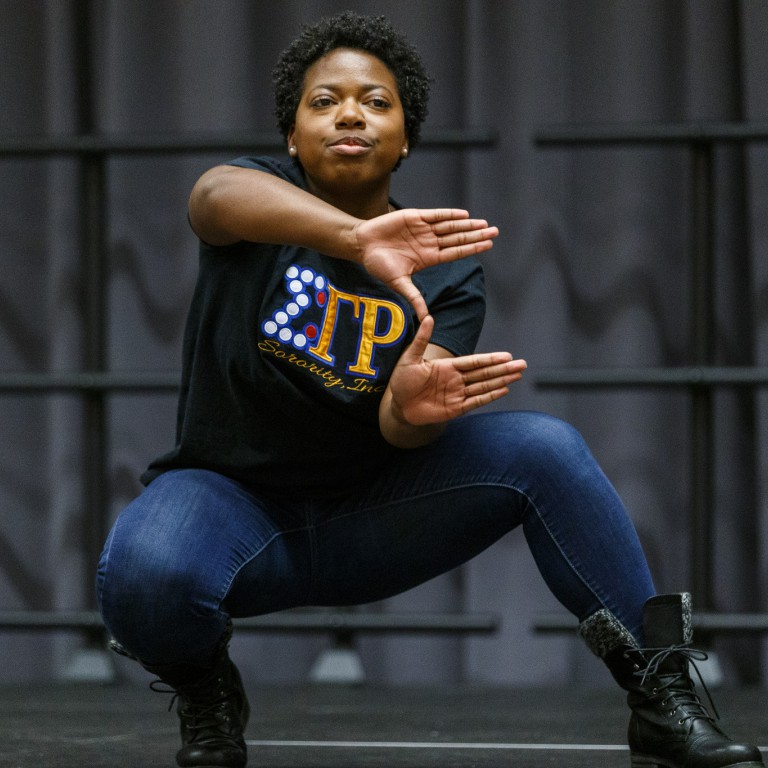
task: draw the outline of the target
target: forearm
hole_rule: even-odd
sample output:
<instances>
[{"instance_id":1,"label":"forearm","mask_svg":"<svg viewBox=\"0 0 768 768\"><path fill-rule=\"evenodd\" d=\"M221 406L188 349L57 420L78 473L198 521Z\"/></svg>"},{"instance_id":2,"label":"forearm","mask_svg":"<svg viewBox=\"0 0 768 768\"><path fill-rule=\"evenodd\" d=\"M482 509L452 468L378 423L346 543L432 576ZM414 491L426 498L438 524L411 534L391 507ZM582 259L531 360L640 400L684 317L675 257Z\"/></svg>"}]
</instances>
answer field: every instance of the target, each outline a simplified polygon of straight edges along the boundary
<instances>
[{"instance_id":1,"label":"forearm","mask_svg":"<svg viewBox=\"0 0 768 768\"><path fill-rule=\"evenodd\" d=\"M219 166L203 175L192 190L189 203L190 222L197 235L211 245L224 245L241 240L257 242L295 245L310 248L335 257L357 261L360 255L355 233L359 220L286 181L261 171L230 166Z\"/></svg>"},{"instance_id":2,"label":"forearm","mask_svg":"<svg viewBox=\"0 0 768 768\"><path fill-rule=\"evenodd\" d=\"M396 447L406 449L417 448L431 443L441 435L445 428L445 423L441 423L421 425L415 425L408 422L387 388L381 402L379 409L379 424L382 435L388 443Z\"/></svg>"}]
</instances>

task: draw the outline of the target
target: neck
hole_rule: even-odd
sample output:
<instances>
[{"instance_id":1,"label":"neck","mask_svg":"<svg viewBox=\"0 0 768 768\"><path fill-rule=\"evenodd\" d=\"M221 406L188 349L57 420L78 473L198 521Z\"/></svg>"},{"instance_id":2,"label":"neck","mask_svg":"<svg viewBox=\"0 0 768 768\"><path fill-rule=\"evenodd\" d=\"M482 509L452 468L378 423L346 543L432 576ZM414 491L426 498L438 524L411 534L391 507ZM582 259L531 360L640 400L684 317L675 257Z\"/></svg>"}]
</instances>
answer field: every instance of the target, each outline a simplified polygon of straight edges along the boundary
<instances>
[{"instance_id":1,"label":"neck","mask_svg":"<svg viewBox=\"0 0 768 768\"><path fill-rule=\"evenodd\" d=\"M324 189L320 189L308 179L308 187L310 192L321 199L339 209L359 219L370 219L390 212L392 209L389 203L389 185L373 192L359 190L343 191Z\"/></svg>"}]
</instances>

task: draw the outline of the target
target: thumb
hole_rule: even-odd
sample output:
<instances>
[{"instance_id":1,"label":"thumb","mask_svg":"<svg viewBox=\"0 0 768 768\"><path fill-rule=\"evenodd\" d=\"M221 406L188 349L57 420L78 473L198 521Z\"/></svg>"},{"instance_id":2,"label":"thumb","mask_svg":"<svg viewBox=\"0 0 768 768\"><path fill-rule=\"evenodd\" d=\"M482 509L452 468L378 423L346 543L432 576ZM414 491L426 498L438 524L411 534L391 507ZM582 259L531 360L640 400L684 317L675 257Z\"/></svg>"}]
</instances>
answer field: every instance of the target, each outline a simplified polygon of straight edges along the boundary
<instances>
[{"instance_id":1,"label":"thumb","mask_svg":"<svg viewBox=\"0 0 768 768\"><path fill-rule=\"evenodd\" d=\"M428 309L424 298L409 276L404 276L392 281L391 287L403 296L413 307L419 320L423 321L428 314Z\"/></svg>"},{"instance_id":2,"label":"thumb","mask_svg":"<svg viewBox=\"0 0 768 768\"><path fill-rule=\"evenodd\" d=\"M403 355L405 362L412 363L419 363L422 359L429 343L434 329L434 320L431 315L426 315L421 322L413 340Z\"/></svg>"}]
</instances>

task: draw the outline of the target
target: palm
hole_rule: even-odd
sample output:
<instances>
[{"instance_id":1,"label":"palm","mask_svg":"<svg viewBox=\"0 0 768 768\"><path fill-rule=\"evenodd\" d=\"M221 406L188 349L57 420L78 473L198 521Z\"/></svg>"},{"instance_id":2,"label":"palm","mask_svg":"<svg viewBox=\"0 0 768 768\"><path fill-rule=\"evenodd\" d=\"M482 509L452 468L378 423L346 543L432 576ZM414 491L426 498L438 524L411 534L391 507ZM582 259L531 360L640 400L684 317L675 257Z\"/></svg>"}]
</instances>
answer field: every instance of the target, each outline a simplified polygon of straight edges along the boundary
<instances>
[{"instance_id":1,"label":"palm","mask_svg":"<svg viewBox=\"0 0 768 768\"><path fill-rule=\"evenodd\" d=\"M416 364L399 366L391 380L393 395L401 406L404 416L409 423L416 425L433 424L449 420L467 411L466 387L463 375L453 367L453 358L448 359L424 360Z\"/></svg>"}]
</instances>

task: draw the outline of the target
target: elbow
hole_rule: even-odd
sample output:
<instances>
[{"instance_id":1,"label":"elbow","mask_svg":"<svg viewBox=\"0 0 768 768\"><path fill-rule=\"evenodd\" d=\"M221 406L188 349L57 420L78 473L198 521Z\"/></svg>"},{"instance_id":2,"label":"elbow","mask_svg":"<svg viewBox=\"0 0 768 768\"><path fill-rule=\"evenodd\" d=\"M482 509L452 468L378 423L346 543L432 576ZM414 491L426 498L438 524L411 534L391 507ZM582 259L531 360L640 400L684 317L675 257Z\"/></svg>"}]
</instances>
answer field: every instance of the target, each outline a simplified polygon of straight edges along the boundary
<instances>
[{"instance_id":1,"label":"elbow","mask_svg":"<svg viewBox=\"0 0 768 768\"><path fill-rule=\"evenodd\" d=\"M197 181L190 194L188 205L188 218L193 231L202 241L212 245L226 245L238 239L231 236L226 225L227 197L220 178L218 174L208 172Z\"/></svg>"}]
</instances>

